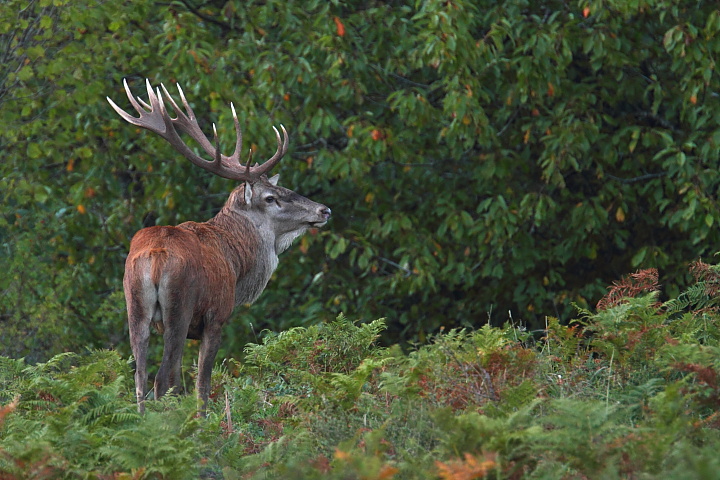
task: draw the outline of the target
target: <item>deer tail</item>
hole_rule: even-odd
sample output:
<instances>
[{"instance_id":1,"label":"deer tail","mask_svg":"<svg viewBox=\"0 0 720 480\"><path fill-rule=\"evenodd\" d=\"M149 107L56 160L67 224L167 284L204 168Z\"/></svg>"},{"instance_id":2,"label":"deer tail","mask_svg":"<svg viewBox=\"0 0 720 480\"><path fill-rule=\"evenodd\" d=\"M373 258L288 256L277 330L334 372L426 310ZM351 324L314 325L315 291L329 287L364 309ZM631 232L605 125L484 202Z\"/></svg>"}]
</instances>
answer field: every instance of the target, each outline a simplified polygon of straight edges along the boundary
<instances>
[{"instance_id":1,"label":"deer tail","mask_svg":"<svg viewBox=\"0 0 720 480\"><path fill-rule=\"evenodd\" d=\"M157 248L151 249L148 253L148 257L150 258L151 268L150 277L153 284L158 285L166 262L168 257L168 251L164 248Z\"/></svg>"}]
</instances>

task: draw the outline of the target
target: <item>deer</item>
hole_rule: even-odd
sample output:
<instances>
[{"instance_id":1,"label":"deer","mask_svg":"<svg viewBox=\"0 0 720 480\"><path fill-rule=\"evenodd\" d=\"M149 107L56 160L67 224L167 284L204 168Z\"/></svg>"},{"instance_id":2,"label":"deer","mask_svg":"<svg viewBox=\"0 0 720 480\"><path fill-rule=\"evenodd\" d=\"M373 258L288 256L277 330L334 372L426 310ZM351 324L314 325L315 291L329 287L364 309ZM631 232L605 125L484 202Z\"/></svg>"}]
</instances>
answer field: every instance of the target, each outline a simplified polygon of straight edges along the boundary
<instances>
[{"instance_id":1,"label":"deer","mask_svg":"<svg viewBox=\"0 0 720 480\"><path fill-rule=\"evenodd\" d=\"M211 386L211 373L221 342L221 332L237 304L252 304L262 293L278 264L278 255L290 247L292 241L309 229L324 227L331 215L331 209L278 185L279 174L268 178L267 174L288 151L289 135L281 124L282 134L273 126L277 142L276 153L261 164L250 165L253 153L250 148L246 165L241 163L242 133L234 105L230 103L236 134L235 150L229 157L221 153L217 131L213 123L214 143L203 133L181 87L177 86L184 110L177 105L163 84L154 91L146 78L148 102L134 97L125 78L123 84L130 103L140 117L131 116L107 97L112 108L127 122L155 133L164 139L178 152L195 165L216 175L239 182L217 214L205 223L188 221L175 226L152 226L139 230L132 238L125 264L123 284L127 310L130 343L135 362L135 386L138 412L144 414L148 379L147 356L151 326L163 337L163 356L154 381L154 393L156 400L169 392L181 393L182 357L186 339L200 340L196 388L200 416L206 414ZM180 131L198 143L209 159L195 153L180 136ZM168 113L163 96L173 108L174 118Z\"/></svg>"}]
</instances>

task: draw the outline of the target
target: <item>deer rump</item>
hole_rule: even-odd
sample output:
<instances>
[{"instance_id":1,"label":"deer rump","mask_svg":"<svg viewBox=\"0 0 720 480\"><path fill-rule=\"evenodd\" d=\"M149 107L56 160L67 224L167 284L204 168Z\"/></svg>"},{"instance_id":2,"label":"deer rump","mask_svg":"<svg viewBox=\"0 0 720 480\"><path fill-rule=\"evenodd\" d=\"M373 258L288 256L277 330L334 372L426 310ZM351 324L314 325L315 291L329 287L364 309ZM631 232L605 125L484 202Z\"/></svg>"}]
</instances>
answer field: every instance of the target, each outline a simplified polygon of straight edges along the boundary
<instances>
[{"instance_id":1,"label":"deer rump","mask_svg":"<svg viewBox=\"0 0 720 480\"><path fill-rule=\"evenodd\" d=\"M251 231L245 232L243 242L234 242L233 248L247 250L234 257L238 260L234 266L221 252L227 244L219 230L211 225L189 222L176 226L154 226L139 231L133 239L125 267L124 286L127 298L131 333L139 332L141 338L149 333L141 332L153 325L159 334L164 334L167 329L172 330L174 335L190 339L201 340L206 321L226 321L230 316L235 305L239 303L252 303L260 294L266 285L269 278L263 279L262 271L251 261L259 259L250 252L256 251L259 243ZM249 277L255 278L256 282L244 282L245 291L237 291L244 287L228 280Z\"/></svg>"}]
</instances>

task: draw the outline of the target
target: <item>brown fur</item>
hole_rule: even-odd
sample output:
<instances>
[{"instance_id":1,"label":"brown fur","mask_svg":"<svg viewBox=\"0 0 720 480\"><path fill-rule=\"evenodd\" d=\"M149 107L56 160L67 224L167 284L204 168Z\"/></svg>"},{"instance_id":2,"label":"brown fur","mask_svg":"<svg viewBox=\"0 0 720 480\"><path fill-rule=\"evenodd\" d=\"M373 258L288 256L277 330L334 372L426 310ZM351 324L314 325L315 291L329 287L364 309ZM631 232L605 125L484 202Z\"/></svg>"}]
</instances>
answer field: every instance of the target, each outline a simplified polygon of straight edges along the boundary
<instances>
[{"instance_id":1,"label":"brown fur","mask_svg":"<svg viewBox=\"0 0 720 480\"><path fill-rule=\"evenodd\" d=\"M152 266L151 275L151 279L154 284L158 284L159 282L160 276L166 261L167 261L168 252L166 248L155 248L147 251L147 255L151 258Z\"/></svg>"}]
</instances>

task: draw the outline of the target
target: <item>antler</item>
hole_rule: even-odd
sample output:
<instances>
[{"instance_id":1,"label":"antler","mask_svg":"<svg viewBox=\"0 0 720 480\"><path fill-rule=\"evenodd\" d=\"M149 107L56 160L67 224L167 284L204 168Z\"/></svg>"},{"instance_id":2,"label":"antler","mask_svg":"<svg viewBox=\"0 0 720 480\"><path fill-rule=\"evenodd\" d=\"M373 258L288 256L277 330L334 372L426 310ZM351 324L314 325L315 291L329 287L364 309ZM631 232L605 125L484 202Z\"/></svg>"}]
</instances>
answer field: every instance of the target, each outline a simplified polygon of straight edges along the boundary
<instances>
[{"instance_id":1,"label":"antler","mask_svg":"<svg viewBox=\"0 0 720 480\"><path fill-rule=\"evenodd\" d=\"M160 89L153 91L150 82L146 78L146 86L149 99L149 104L138 98L134 98L124 78L123 84L130 102L140 116L136 118L119 108L110 98L106 97L111 106L123 119L132 124L152 131L168 141L172 147L196 165L222 177L235 180L254 182L271 170L287 152L289 137L285 128L281 125L284 139L273 125L277 140L277 150L272 157L260 165L249 166L253 151L251 149L247 165L243 166L240 160L242 145L242 133L233 103L231 107L236 133L236 143L234 153L229 157L221 154L216 127L213 123L214 147L201 130L193 111L189 105L179 84L177 86L185 111L178 106L161 83L162 91L174 110L176 118L170 117L164 103ZM213 160L209 161L193 152L182 140L176 128L192 137Z\"/></svg>"}]
</instances>

